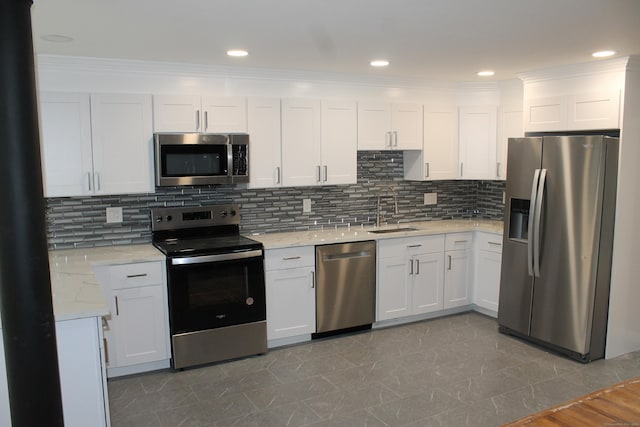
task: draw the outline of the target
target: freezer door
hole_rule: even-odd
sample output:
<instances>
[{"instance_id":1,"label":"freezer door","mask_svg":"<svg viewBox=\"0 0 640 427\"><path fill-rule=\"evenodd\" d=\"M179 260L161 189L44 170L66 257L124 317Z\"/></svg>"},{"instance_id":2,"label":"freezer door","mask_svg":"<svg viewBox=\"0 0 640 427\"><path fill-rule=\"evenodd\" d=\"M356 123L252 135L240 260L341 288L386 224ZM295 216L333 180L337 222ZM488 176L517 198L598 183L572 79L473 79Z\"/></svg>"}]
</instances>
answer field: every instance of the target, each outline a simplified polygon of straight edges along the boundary
<instances>
[{"instance_id":1,"label":"freezer door","mask_svg":"<svg viewBox=\"0 0 640 427\"><path fill-rule=\"evenodd\" d=\"M508 177L506 189L505 224L503 236L503 247L498 316L498 321L500 325L524 335L529 335L531 312L533 276L529 274L531 263L529 259L530 243L529 231L533 212L532 197L532 190L536 173L541 166L542 156L542 138L510 138L508 142Z\"/></svg>"},{"instance_id":2,"label":"freezer door","mask_svg":"<svg viewBox=\"0 0 640 427\"><path fill-rule=\"evenodd\" d=\"M546 176L540 222L540 277L535 279L530 333L532 337L580 354L588 354L594 301L605 171L605 159L606 153L602 136L564 136L560 137L544 137L543 144L542 170L546 170Z\"/></svg>"}]
</instances>

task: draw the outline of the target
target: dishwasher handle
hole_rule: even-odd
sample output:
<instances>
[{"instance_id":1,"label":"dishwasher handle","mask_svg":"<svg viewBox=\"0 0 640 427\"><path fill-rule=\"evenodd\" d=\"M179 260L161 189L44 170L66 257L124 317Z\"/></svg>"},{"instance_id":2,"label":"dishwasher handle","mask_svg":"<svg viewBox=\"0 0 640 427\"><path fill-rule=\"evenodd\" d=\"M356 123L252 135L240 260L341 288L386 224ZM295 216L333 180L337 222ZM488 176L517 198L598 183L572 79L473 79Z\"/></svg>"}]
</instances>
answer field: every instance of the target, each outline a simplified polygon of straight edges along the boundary
<instances>
[{"instance_id":1,"label":"dishwasher handle","mask_svg":"<svg viewBox=\"0 0 640 427\"><path fill-rule=\"evenodd\" d=\"M322 261L336 261L356 258L371 257L375 254L371 251L357 251L353 252L342 253L330 254L323 254Z\"/></svg>"}]
</instances>

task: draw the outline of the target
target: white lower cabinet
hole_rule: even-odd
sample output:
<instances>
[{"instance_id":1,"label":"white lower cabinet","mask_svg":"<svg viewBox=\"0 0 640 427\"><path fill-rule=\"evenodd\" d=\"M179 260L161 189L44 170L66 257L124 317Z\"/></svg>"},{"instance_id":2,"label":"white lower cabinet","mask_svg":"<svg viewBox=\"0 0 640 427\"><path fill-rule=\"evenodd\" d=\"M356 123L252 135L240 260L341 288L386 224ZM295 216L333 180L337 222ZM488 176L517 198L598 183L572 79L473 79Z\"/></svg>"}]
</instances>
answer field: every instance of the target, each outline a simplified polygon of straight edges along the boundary
<instances>
[{"instance_id":1,"label":"white lower cabinet","mask_svg":"<svg viewBox=\"0 0 640 427\"><path fill-rule=\"evenodd\" d=\"M265 272L267 319L267 336L268 340L282 339L315 333L316 327L315 294L315 246L306 246L293 248L265 250Z\"/></svg>"},{"instance_id":2,"label":"white lower cabinet","mask_svg":"<svg viewBox=\"0 0 640 427\"><path fill-rule=\"evenodd\" d=\"M104 366L103 343L101 319L96 317L83 318L56 322L56 335L64 422L66 427L105 426L110 426L105 370ZM11 426L2 334L2 329L0 329L0 426Z\"/></svg>"},{"instance_id":3,"label":"white lower cabinet","mask_svg":"<svg viewBox=\"0 0 640 427\"><path fill-rule=\"evenodd\" d=\"M155 261L99 267L96 273L101 280L108 295L111 314L106 319L106 331L109 376L114 376L135 373L159 368L163 366L156 363L164 361L167 367L170 357L166 276L162 261Z\"/></svg>"},{"instance_id":4,"label":"white lower cabinet","mask_svg":"<svg viewBox=\"0 0 640 427\"><path fill-rule=\"evenodd\" d=\"M474 304L479 307L490 311L485 313L497 316L499 295L501 267L502 243L502 236L497 234L476 232L474 243L475 259L474 284Z\"/></svg>"},{"instance_id":5,"label":"white lower cabinet","mask_svg":"<svg viewBox=\"0 0 640 427\"><path fill-rule=\"evenodd\" d=\"M442 309L442 292L444 268L444 235L428 236L380 240L378 244L378 277L377 300L377 321L392 319L410 315L426 313Z\"/></svg>"},{"instance_id":6,"label":"white lower cabinet","mask_svg":"<svg viewBox=\"0 0 640 427\"><path fill-rule=\"evenodd\" d=\"M459 307L471 304L470 292L471 288L472 260L472 241L473 235L469 232L459 233L447 234L445 244L446 248L445 257L445 261L446 265L444 283L444 309Z\"/></svg>"}]
</instances>

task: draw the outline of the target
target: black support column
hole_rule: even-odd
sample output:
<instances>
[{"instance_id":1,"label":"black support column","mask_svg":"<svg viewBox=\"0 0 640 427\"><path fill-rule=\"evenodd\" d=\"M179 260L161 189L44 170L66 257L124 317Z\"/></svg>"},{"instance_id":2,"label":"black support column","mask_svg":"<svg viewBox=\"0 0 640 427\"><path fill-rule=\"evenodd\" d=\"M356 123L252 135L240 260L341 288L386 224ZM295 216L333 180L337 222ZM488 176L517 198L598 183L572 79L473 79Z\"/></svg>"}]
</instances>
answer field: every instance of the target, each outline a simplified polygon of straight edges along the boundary
<instances>
[{"instance_id":1,"label":"black support column","mask_svg":"<svg viewBox=\"0 0 640 427\"><path fill-rule=\"evenodd\" d=\"M12 423L13 427L52 426L64 426L63 421L55 330L50 282L39 139L36 93L36 85L30 10L32 0L0 0L0 305Z\"/></svg>"}]
</instances>

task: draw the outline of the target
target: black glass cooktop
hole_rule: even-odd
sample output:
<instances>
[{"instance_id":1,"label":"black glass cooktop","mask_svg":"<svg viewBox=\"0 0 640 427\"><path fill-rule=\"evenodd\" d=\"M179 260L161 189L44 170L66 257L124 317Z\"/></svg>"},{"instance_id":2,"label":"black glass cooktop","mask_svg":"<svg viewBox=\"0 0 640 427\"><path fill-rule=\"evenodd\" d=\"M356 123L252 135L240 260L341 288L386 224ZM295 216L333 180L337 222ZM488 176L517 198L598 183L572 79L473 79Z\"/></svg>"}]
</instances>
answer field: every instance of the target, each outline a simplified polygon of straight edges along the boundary
<instances>
[{"instance_id":1,"label":"black glass cooktop","mask_svg":"<svg viewBox=\"0 0 640 427\"><path fill-rule=\"evenodd\" d=\"M167 239L159 241L155 241L154 245L167 256L173 257L182 256L210 255L257 249L262 249L262 243L256 241L239 235L227 235L223 236L193 237L187 238Z\"/></svg>"}]
</instances>

